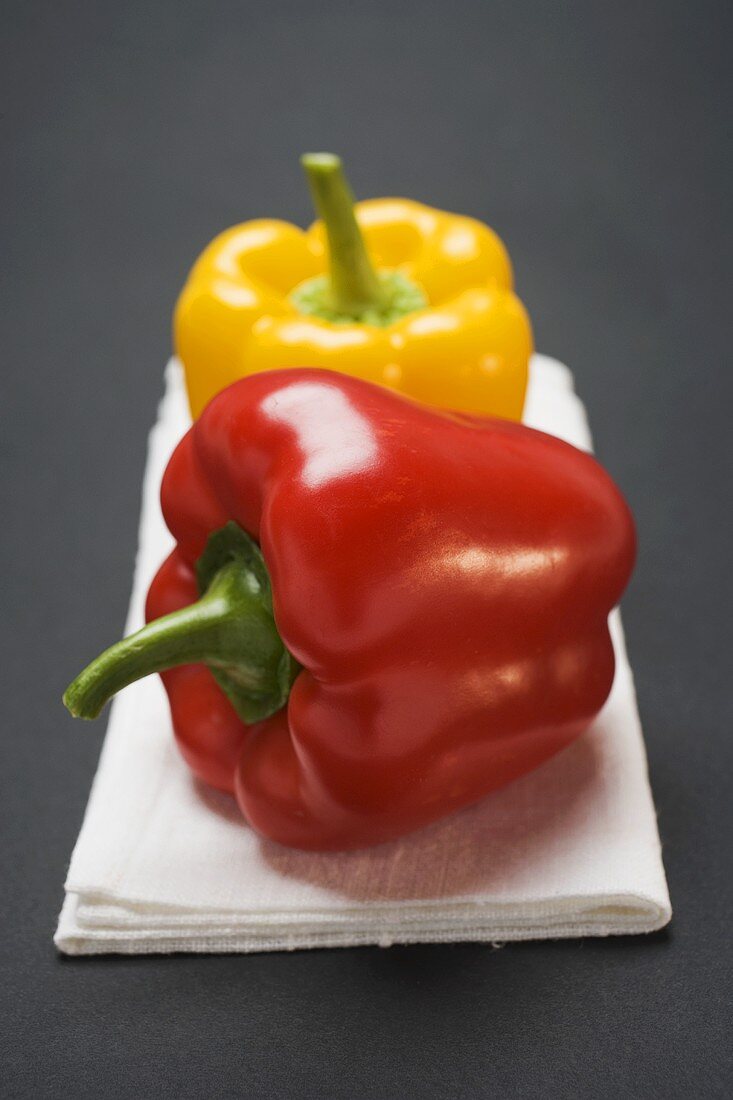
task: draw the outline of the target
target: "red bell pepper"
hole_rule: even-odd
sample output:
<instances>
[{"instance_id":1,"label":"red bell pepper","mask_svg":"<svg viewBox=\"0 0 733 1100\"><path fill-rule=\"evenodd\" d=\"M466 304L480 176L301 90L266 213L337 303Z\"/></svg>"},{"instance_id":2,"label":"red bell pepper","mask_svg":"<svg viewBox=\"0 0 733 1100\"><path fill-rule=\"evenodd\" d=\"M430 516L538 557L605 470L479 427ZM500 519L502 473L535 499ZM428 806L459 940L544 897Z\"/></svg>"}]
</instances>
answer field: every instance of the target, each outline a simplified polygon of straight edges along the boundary
<instances>
[{"instance_id":1,"label":"red bell pepper","mask_svg":"<svg viewBox=\"0 0 733 1100\"><path fill-rule=\"evenodd\" d=\"M149 588L147 627L103 653L70 687L65 698L72 713L92 718L115 691L140 676L162 670L178 744L189 765L204 782L235 794L245 818L261 835L304 849L347 849L393 839L475 801L540 764L576 739L601 708L613 683L614 657L606 619L628 581L636 549L632 518L616 486L593 458L556 438L508 421L486 420L429 409L369 383L325 371L290 370L247 377L216 397L174 452L162 485L163 515L178 544Z\"/></svg>"}]
</instances>

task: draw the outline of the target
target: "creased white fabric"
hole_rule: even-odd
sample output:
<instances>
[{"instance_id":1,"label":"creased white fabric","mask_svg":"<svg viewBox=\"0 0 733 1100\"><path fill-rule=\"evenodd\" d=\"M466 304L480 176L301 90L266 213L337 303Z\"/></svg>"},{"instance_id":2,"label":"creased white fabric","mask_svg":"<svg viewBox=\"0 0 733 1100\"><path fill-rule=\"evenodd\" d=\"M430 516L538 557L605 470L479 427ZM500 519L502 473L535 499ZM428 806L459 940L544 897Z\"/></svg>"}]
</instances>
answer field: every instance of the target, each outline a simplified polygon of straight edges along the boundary
<instances>
[{"instance_id":1,"label":"creased white fabric","mask_svg":"<svg viewBox=\"0 0 733 1100\"><path fill-rule=\"evenodd\" d=\"M616 612L612 621L618 668L611 698L592 728L572 746L539 769L476 806L399 841L370 850L347 854L305 854L263 841L244 825L233 801L195 782L174 747L165 695L157 676L126 689L115 701L96 778L66 883L66 897L54 942L65 953L237 952L365 944L533 939L648 932L667 924L671 915L631 671L627 661L620 619ZM169 454L189 423L179 364L168 364L166 392L151 439L144 485L139 547L127 631L139 628L148 582L172 543L159 514L158 485ZM584 408L574 393L571 373L559 363L538 354L532 362L526 421L586 449L591 446Z\"/></svg>"}]
</instances>

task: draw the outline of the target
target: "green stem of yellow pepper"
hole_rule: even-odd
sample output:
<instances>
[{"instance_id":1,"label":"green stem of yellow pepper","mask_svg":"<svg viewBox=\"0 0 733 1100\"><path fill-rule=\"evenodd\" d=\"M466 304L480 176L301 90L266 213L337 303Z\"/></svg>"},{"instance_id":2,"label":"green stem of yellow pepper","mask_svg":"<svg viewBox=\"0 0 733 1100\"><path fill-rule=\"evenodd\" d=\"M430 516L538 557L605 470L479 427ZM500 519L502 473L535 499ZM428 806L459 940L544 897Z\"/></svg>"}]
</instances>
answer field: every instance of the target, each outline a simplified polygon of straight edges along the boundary
<instances>
[{"instance_id":1,"label":"green stem of yellow pepper","mask_svg":"<svg viewBox=\"0 0 733 1100\"><path fill-rule=\"evenodd\" d=\"M290 300L299 312L335 324L361 323L374 326L388 326L408 314L425 308L429 303L422 289L400 271L376 271L373 267L354 213L354 201L339 156L326 153L310 153L300 158L309 182L316 210L324 225L328 242L329 274L309 279L295 287L290 294Z\"/></svg>"},{"instance_id":2,"label":"green stem of yellow pepper","mask_svg":"<svg viewBox=\"0 0 733 1100\"><path fill-rule=\"evenodd\" d=\"M343 170L341 159L337 155L326 153L310 153L302 156L301 162L308 180L316 210L325 227L328 241L330 276L330 295L332 308L340 314L351 315L373 308L379 309L384 300L381 284L373 268L354 213L354 199Z\"/></svg>"}]
</instances>

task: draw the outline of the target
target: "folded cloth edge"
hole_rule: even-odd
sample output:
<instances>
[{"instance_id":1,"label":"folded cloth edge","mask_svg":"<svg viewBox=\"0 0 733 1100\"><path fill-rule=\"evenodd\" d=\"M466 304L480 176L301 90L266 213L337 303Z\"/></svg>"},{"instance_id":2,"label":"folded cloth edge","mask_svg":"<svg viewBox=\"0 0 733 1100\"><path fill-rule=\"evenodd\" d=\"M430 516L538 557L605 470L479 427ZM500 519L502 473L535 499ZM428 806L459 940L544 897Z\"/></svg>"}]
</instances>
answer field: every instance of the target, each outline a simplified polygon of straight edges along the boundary
<instances>
[{"instance_id":1,"label":"folded cloth edge","mask_svg":"<svg viewBox=\"0 0 733 1100\"><path fill-rule=\"evenodd\" d=\"M320 930L310 922L291 923L275 933L271 924L259 932L247 921L229 921L218 926L214 935L204 933L193 924L177 929L162 927L96 927L80 924L78 917L79 898L69 893L64 903L55 942L64 953L71 955L110 953L131 954L176 953L180 952L237 953L353 946L388 946L424 943L465 942L503 943L508 941L541 940L648 933L665 927L672 913L647 897L615 898L616 902L629 901L629 912L622 914L617 904L611 907L615 919L609 922L610 908L596 905L598 899L568 899L577 914L576 919L566 919L557 911L540 914L525 913L526 920L522 921L518 912L497 918L457 921L454 916L441 921L409 922L402 916L398 925L382 920L371 928L332 924L325 930ZM587 912L583 912L583 900L591 905Z\"/></svg>"}]
</instances>

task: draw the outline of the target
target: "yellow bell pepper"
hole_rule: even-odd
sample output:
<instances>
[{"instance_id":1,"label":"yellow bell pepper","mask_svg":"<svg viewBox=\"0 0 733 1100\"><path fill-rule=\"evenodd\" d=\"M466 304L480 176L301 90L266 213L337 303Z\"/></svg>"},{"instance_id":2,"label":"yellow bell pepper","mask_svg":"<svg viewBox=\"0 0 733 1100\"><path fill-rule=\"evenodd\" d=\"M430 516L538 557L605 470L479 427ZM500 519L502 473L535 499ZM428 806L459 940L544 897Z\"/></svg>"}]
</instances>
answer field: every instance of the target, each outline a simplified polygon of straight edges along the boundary
<instances>
[{"instance_id":1,"label":"yellow bell pepper","mask_svg":"<svg viewBox=\"0 0 733 1100\"><path fill-rule=\"evenodd\" d=\"M252 220L225 231L208 246L193 267L176 306L174 324L175 349L183 363L192 413L196 417L215 394L240 377L266 370L299 366L330 368L381 384L429 404L464 412L521 418L533 339L526 311L512 289L512 270L505 247L492 230L475 219L446 213L406 199L377 199L354 204L338 157L315 153L302 158L320 219L307 232L280 220Z\"/></svg>"}]
</instances>

